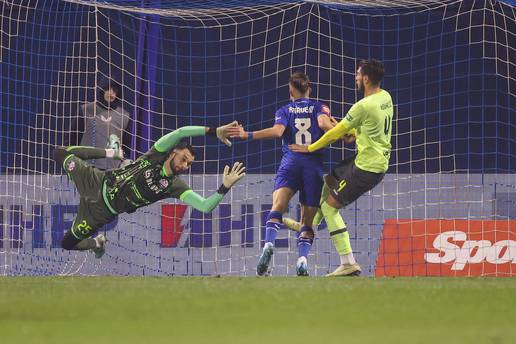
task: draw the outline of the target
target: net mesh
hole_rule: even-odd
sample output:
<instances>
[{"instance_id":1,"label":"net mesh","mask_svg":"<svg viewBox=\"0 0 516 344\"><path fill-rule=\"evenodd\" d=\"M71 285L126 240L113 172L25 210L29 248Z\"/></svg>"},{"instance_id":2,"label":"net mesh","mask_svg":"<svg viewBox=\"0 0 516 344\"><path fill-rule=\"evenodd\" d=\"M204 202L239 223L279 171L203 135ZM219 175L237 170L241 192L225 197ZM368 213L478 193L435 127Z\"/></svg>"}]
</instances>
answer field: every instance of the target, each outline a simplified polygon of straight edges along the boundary
<instances>
[{"instance_id":1,"label":"net mesh","mask_svg":"<svg viewBox=\"0 0 516 344\"><path fill-rule=\"evenodd\" d=\"M221 125L236 119L250 131L272 126L276 109L288 102L288 78L293 71L305 71L312 81L313 97L328 104L334 116L340 119L360 97L353 78L360 58L376 57L384 62L387 72L382 86L393 95L395 110L390 167L383 183L341 212L350 232L355 255L366 275L485 275L512 275L512 260L516 255L514 216L516 188L515 166L516 128L514 124L515 92L515 23L513 1L323 1L319 2L239 1L30 1L2 2L0 51L2 111L0 197L0 274L90 274L199 275L222 274L253 275L263 239L265 219L270 206L275 172L281 158L280 140L237 142L230 149L209 138L193 138L198 153L192 171L183 178L198 192L207 196L216 191L224 165L243 160L249 173L211 214L202 214L170 199L122 216L102 229L109 239L107 253L102 260L95 260L90 253L65 252L59 242L73 220L79 198L74 186L50 158L54 145L79 145L87 134L95 146L104 147L99 110L87 111L87 105L102 102L101 84L109 78L121 84L121 102L115 112L122 120L110 130L120 135L126 152L134 159L148 150L157 138L183 125ZM310 274L319 276L336 267L339 261L323 224L316 231L316 239L309 258ZM281 230L274 258L274 274L293 274L297 251L294 233ZM334 145L325 168L354 153L354 148ZM425 253L439 253L446 258L430 264ZM297 196L291 203L289 216L298 218Z\"/></svg>"}]
</instances>

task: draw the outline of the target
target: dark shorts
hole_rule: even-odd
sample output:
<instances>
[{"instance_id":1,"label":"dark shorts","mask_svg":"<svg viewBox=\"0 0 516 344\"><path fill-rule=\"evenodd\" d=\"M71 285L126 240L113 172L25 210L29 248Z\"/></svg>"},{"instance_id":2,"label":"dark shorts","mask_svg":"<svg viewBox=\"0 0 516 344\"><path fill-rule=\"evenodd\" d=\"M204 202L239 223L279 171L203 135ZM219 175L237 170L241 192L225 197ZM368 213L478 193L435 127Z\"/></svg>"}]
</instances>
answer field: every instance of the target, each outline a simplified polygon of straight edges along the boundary
<instances>
[{"instance_id":1,"label":"dark shorts","mask_svg":"<svg viewBox=\"0 0 516 344\"><path fill-rule=\"evenodd\" d=\"M114 215L110 213L104 202L102 195L102 188L105 172L93 167L83 160L73 155L69 155L64 161L63 166L69 177L75 184L80 196L80 202L77 215L70 230L74 237L80 240L87 238L96 233L100 227L111 222L115 219Z\"/></svg>"},{"instance_id":2,"label":"dark shorts","mask_svg":"<svg viewBox=\"0 0 516 344\"><path fill-rule=\"evenodd\" d=\"M291 189L295 192L299 191L299 202L303 205L315 207L319 207L324 174L323 163L314 159L289 159L284 157L282 160L277 172L275 180L274 190L284 187L287 187Z\"/></svg>"},{"instance_id":3,"label":"dark shorts","mask_svg":"<svg viewBox=\"0 0 516 344\"><path fill-rule=\"evenodd\" d=\"M375 173L362 170L355 165L355 156L344 160L331 170L330 174L325 177L325 183L329 186L331 195L345 207L356 200L363 194L369 191L379 184L385 175L385 173Z\"/></svg>"}]
</instances>

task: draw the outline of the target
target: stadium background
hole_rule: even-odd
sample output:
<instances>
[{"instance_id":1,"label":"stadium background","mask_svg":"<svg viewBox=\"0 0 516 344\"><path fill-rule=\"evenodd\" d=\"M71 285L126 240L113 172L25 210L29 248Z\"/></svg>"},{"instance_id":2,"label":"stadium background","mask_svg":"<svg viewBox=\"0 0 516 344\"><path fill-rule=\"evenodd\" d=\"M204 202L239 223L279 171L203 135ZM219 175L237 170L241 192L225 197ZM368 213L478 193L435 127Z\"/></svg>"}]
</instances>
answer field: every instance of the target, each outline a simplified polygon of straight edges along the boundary
<instances>
[{"instance_id":1,"label":"stadium background","mask_svg":"<svg viewBox=\"0 0 516 344\"><path fill-rule=\"evenodd\" d=\"M287 84L291 71L306 71L313 82L313 96L327 103L335 116L341 117L359 97L353 80L358 59L373 57L383 60L387 72L382 86L390 92L396 105L391 168L383 186L342 212L350 227L357 258L368 275L374 275L384 219L451 219L508 221L515 218L516 187L515 64L515 38L514 1L399 1L395 5L365 1L339 2L217 1L180 2L156 1L34 1L2 2L2 37L0 51L1 107L0 162L1 184L0 274L252 274L259 250L260 221L269 203L273 175L281 157L280 141L237 142L229 149L211 139L193 138L200 153L188 179L195 189L208 193L215 191L223 164L243 159L250 173L245 182L235 189L225 208L211 216L192 213L188 240L179 248L163 248L160 204L133 215L122 216L112 234L108 257L100 264L84 254L63 254L57 243L68 225L78 197L49 157L53 146L72 143L79 116L78 103L95 100L101 78L109 77L122 83L124 107L132 116L122 142L133 158L145 151L162 135L182 125L220 125L236 119L251 131L272 125L275 110L289 100ZM335 265L335 254L321 230L314 257L318 276ZM281 243L286 255L278 255L278 274L292 272L293 235ZM328 166L353 150L332 148ZM503 239L514 239L514 230L508 228ZM236 240L224 225L237 228ZM513 275L510 262L504 274ZM62 207L44 208L53 203Z\"/></svg>"}]
</instances>

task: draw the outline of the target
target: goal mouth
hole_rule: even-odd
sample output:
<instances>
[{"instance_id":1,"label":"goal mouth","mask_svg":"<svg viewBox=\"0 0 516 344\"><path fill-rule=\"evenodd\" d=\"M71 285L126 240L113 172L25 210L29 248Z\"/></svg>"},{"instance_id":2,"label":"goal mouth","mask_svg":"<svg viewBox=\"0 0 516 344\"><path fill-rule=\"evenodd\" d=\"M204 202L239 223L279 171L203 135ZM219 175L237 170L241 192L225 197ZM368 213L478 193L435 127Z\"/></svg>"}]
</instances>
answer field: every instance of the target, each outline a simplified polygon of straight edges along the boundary
<instances>
[{"instance_id":1,"label":"goal mouth","mask_svg":"<svg viewBox=\"0 0 516 344\"><path fill-rule=\"evenodd\" d=\"M185 206L179 200L169 199L121 216L100 230L108 237L106 254L98 261L91 252L63 251L60 241L74 220L81 199L74 184L52 158L54 147L85 144L106 148L111 134L117 135L128 158L135 160L150 149L158 138L184 125L217 126L238 120L248 132L273 126L275 112L289 101L288 77L299 70L311 77L311 97L327 105L333 117L340 121L363 95L357 89L355 76L360 59L375 58L383 61L386 71L382 86L394 99L390 164L383 182L341 211L348 228L356 260L362 267L362 275L512 276L516 214L516 136L514 130L515 79L514 50L515 15L513 1L241 1L145 1L91 1L53 0L7 3L1 7L0 64L0 147L0 275L225 275L254 276L264 241L265 225L271 206L276 173L282 157L282 140L234 140L231 149L209 136L190 139L198 154L189 173L181 177L195 191L207 197L219 189L223 167L239 160L245 164L247 174L212 213L204 214ZM307 259L310 276L323 276L341 263L324 224L315 228L315 240ZM297 232L281 229L273 256L274 275L296 275ZM326 171L355 153L355 146L339 144L330 147L324 162ZM284 216L297 220L301 217L297 194ZM108 82L119 86L114 102L103 101ZM90 162L99 168L117 168L119 163L101 160Z\"/></svg>"}]
</instances>

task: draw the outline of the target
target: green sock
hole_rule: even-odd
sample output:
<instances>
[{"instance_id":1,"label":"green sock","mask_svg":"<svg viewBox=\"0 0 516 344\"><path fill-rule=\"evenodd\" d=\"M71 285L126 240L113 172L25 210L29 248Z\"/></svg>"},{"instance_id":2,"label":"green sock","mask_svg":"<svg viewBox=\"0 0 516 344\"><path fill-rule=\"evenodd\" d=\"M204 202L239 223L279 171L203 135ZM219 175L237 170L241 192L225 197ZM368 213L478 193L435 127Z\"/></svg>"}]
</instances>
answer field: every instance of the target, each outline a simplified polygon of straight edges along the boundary
<instances>
[{"instance_id":1,"label":"green sock","mask_svg":"<svg viewBox=\"0 0 516 344\"><path fill-rule=\"evenodd\" d=\"M339 210L332 207L325 201L321 204L321 209L327 224L329 232L333 243L337 251L340 256L351 253L352 250L349 237L349 233L347 231L346 226L339 212Z\"/></svg>"}]
</instances>

